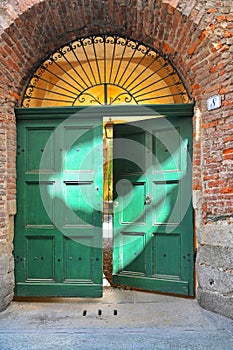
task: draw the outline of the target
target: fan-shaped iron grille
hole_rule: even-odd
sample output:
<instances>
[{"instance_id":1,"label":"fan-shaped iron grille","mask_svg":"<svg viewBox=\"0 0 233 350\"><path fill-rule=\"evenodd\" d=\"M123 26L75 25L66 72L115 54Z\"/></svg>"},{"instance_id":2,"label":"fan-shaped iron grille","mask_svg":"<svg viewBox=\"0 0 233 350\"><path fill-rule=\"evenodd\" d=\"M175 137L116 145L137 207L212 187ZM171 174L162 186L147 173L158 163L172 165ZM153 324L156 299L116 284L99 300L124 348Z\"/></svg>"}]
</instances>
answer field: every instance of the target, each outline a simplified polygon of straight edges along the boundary
<instances>
[{"instance_id":1,"label":"fan-shaped iron grille","mask_svg":"<svg viewBox=\"0 0 233 350\"><path fill-rule=\"evenodd\" d=\"M190 102L188 94L178 74L169 61L154 50L142 43L115 35L95 35L75 40L64 46L49 56L35 71L26 89L22 103L23 107L64 106L95 105L93 104L106 105L121 103L144 104L169 103L186 103Z\"/></svg>"}]
</instances>

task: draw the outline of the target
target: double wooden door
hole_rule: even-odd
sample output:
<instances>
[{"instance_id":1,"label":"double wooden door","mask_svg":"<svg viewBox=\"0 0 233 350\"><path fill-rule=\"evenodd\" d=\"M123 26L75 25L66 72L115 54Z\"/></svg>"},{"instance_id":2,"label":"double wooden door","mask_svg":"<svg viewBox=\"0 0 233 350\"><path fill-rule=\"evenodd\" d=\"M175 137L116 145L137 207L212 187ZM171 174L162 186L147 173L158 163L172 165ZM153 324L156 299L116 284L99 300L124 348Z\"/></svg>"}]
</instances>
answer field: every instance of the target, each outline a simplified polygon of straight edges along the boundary
<instances>
[{"instance_id":1,"label":"double wooden door","mask_svg":"<svg viewBox=\"0 0 233 350\"><path fill-rule=\"evenodd\" d=\"M16 288L14 293L19 296L65 296L98 297L102 296L102 240L103 160L102 142L103 138L102 114L83 115L77 114L70 118L70 109L50 109L18 110L17 181L17 210L14 247ZM180 117L176 116L153 118L137 122L114 125L113 178L114 182L113 255L113 280L115 284L155 291L186 295L193 295L193 223L191 201L191 171L192 125L190 117Z\"/></svg>"}]
</instances>

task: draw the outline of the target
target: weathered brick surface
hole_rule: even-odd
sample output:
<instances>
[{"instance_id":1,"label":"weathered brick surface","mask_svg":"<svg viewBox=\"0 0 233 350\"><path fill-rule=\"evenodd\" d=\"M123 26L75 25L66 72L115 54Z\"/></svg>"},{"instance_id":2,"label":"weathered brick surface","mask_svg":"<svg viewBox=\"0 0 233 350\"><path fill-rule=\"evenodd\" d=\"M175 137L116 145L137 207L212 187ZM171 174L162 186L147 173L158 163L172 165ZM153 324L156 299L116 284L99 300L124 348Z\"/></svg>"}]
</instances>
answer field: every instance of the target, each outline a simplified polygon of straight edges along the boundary
<instances>
[{"instance_id":1,"label":"weathered brick surface","mask_svg":"<svg viewBox=\"0 0 233 350\"><path fill-rule=\"evenodd\" d=\"M232 77L233 65L232 61L233 47L233 19L231 2L227 0L188 0L139 0L89 0L85 1L73 0L2 0L0 5L0 153L0 242L6 239L10 246L12 238L9 232L11 226L6 202L15 199L15 122L13 107L19 105L27 82L32 72L47 55L64 44L78 37L94 33L111 32L131 37L154 47L163 54L167 55L178 71L195 103L193 161L193 185L194 195L198 196L196 211L196 229L198 238L202 240L202 232L207 224L217 230L223 222L226 232L232 219L233 207L233 175L232 165L233 151L232 127L233 123L233 82ZM217 94L221 94L222 106L219 110L207 111L206 98ZM9 296L13 289L9 287ZM199 295L202 289L200 284Z\"/></svg>"}]
</instances>

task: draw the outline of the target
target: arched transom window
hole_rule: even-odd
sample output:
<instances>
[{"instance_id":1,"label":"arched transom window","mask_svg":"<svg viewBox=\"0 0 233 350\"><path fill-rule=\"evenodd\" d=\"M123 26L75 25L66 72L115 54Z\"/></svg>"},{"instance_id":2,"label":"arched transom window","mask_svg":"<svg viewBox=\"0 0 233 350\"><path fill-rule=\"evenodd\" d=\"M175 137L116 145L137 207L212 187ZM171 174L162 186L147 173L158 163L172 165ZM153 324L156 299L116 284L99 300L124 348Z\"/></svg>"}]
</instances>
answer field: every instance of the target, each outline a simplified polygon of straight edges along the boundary
<instances>
[{"instance_id":1,"label":"arched transom window","mask_svg":"<svg viewBox=\"0 0 233 350\"><path fill-rule=\"evenodd\" d=\"M169 61L151 48L139 42L115 35L95 35L78 39L67 44L49 56L34 72L26 88L22 103L23 107L71 106L127 104L187 103L190 101L187 91L177 72Z\"/></svg>"}]
</instances>

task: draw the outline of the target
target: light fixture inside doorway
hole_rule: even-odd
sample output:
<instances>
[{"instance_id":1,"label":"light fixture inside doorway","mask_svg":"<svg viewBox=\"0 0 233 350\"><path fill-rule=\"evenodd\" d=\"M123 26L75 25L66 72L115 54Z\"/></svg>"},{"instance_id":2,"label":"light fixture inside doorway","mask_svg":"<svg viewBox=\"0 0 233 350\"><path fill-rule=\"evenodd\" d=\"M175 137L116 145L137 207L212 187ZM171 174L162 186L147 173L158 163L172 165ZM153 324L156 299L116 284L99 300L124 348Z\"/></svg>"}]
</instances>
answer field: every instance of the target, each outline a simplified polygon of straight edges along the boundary
<instances>
[{"instance_id":1,"label":"light fixture inside doorway","mask_svg":"<svg viewBox=\"0 0 233 350\"><path fill-rule=\"evenodd\" d=\"M113 129L114 123L110 117L109 119L105 124L104 128L105 132L105 135L106 139L112 139L113 137Z\"/></svg>"}]
</instances>

